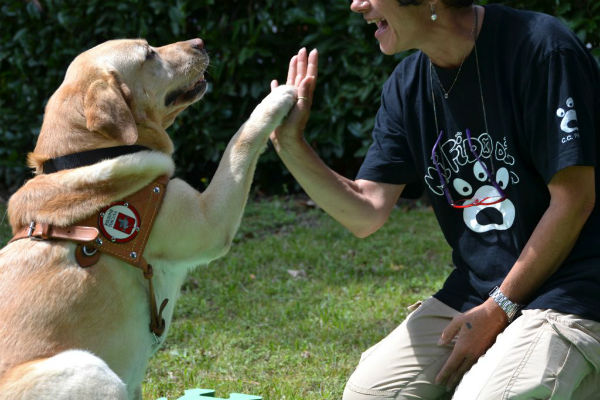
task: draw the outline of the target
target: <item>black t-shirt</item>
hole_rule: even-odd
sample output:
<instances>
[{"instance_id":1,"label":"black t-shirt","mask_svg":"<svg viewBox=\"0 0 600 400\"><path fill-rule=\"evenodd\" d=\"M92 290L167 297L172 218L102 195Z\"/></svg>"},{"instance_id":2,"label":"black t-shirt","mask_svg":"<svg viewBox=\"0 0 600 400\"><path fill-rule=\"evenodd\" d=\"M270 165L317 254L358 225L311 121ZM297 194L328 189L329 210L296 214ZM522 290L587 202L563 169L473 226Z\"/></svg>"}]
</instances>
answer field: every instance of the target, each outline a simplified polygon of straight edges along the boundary
<instances>
[{"instance_id":1,"label":"black t-shirt","mask_svg":"<svg viewBox=\"0 0 600 400\"><path fill-rule=\"evenodd\" d=\"M488 5L476 49L465 60L456 83L445 100L438 78L448 90L458 70L445 70L430 66L428 57L421 52L415 52L401 61L385 84L373 134L373 142L356 178L395 184L407 184L404 193L427 192L446 239L452 248L455 268L436 297L453 308L465 311L483 302L492 288L500 284L517 259L549 204L550 197L547 185L556 172L568 166L594 166L596 170L596 207L566 261L540 288L526 308L548 308L600 321L600 173L598 169L600 121L600 81L597 64L581 43L561 22L545 14L516 10L500 5ZM444 194L440 177L433 162L432 149L438 136L432 100L433 88L439 129L443 131L435 156L454 200L498 193L488 180L481 163L494 172L495 180L508 198L494 205L455 209L450 206ZM466 134L468 128L480 162L468 148Z\"/></svg>"}]
</instances>

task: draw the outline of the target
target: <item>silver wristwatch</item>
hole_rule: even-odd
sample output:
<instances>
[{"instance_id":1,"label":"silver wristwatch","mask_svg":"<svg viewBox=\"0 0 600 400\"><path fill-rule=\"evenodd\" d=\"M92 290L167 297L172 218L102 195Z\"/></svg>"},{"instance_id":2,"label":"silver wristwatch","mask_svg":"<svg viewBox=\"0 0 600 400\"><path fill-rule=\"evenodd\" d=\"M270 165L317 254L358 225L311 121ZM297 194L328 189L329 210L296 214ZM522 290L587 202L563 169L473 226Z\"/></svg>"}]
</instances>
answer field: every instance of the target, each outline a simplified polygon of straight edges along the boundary
<instances>
[{"instance_id":1,"label":"silver wristwatch","mask_svg":"<svg viewBox=\"0 0 600 400\"><path fill-rule=\"evenodd\" d=\"M507 315L509 324L514 319L517 313L522 307L522 306L509 300L500 290L497 285L489 294L489 295Z\"/></svg>"}]
</instances>

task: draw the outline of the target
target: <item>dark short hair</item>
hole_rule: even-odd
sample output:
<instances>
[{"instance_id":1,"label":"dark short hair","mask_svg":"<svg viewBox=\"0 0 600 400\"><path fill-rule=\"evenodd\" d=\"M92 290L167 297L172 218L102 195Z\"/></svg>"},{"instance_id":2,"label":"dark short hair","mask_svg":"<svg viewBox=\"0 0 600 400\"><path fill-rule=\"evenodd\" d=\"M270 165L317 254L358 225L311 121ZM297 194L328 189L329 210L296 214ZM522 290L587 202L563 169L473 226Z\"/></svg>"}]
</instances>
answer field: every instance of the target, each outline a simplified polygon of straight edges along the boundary
<instances>
[{"instance_id":1,"label":"dark short hair","mask_svg":"<svg viewBox=\"0 0 600 400\"><path fill-rule=\"evenodd\" d=\"M458 8L470 6L474 3L474 0L441 0L446 6ZM418 5L422 3L423 0L398 0L399 4L402 6L414 5Z\"/></svg>"}]
</instances>

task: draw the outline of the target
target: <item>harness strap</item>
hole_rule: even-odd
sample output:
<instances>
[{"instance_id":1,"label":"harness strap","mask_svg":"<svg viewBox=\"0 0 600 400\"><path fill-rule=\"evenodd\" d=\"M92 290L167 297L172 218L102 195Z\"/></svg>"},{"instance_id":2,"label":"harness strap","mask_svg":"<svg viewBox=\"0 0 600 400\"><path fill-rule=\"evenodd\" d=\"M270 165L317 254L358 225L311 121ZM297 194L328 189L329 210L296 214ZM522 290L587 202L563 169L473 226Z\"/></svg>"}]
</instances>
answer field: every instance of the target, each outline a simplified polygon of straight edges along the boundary
<instances>
[{"instance_id":1,"label":"harness strap","mask_svg":"<svg viewBox=\"0 0 600 400\"><path fill-rule=\"evenodd\" d=\"M153 274L153 268L142 256L149 237L150 232L163 200L169 180L168 176L162 176L129 197L124 201L114 203L97 213L79 222L77 226L59 227L45 223L32 223L16 233L11 242L19 239L28 238L36 240L46 240L59 239L70 240L78 243L75 254L76 260L81 267L86 268L96 264L100 257L100 253L105 253L115 257L141 270L145 279L148 280L150 317L150 331L160 337L165 331L165 322L161 315L169 300L165 298L158 308L152 280Z\"/></svg>"},{"instance_id":2,"label":"harness strap","mask_svg":"<svg viewBox=\"0 0 600 400\"><path fill-rule=\"evenodd\" d=\"M41 240L56 239L64 239L79 242L88 242L96 240L96 239L100 233L97 228L88 226L81 226L59 227L45 223L37 223L32 221L28 227L25 227L16 233L9 243L19 239L28 238Z\"/></svg>"}]
</instances>

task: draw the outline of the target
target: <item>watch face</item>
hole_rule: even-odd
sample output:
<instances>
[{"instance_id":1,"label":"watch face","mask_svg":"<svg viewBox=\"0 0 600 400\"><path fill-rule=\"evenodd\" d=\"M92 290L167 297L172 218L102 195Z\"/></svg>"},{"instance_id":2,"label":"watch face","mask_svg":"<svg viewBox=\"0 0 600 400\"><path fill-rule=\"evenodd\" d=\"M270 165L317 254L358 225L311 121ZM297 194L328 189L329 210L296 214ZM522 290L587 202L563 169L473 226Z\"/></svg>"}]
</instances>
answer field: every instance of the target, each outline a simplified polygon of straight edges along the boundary
<instances>
[{"instance_id":1,"label":"watch face","mask_svg":"<svg viewBox=\"0 0 600 400\"><path fill-rule=\"evenodd\" d=\"M104 209L100 212L98 224L101 231L105 237L113 242L122 243L133 240L137 235L140 229L140 225L141 221L138 213L136 209L125 201L114 203Z\"/></svg>"}]
</instances>

